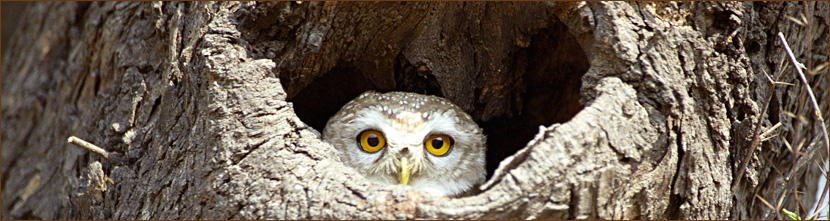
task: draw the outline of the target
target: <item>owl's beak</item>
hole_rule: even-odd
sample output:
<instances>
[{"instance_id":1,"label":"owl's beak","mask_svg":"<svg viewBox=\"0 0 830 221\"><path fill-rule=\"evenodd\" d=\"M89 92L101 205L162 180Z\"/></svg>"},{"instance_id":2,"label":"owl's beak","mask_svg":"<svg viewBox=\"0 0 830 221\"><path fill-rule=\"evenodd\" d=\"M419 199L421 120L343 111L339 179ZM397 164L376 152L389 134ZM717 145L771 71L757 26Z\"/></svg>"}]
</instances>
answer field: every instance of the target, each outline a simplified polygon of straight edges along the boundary
<instances>
[{"instance_id":1,"label":"owl's beak","mask_svg":"<svg viewBox=\"0 0 830 221\"><path fill-rule=\"evenodd\" d=\"M400 166L399 171L399 180L401 184L406 185L407 185L409 179L410 173L410 166L408 161L408 157L402 157Z\"/></svg>"}]
</instances>

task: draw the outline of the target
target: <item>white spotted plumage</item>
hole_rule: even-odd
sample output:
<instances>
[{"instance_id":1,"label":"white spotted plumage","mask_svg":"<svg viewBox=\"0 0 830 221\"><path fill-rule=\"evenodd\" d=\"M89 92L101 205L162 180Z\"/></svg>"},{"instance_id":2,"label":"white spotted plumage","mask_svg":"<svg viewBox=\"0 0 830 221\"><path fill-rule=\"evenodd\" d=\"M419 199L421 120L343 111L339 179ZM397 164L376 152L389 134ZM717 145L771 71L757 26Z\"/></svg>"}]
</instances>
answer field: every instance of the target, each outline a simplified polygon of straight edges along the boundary
<instances>
[{"instance_id":1,"label":"white spotted plumage","mask_svg":"<svg viewBox=\"0 0 830 221\"><path fill-rule=\"evenodd\" d=\"M460 108L443 98L406 92L391 92L382 94L372 91L362 94L342 107L340 111L330 118L323 132L323 138L337 149L341 160L347 165L355 169L369 180L380 184L395 185L400 183L399 174L402 158L407 158L411 165L411 176L407 185L423 192L438 196L458 196L475 192L486 176L485 163L486 139L480 127ZM386 145L376 152L367 152L362 149L358 140L361 133L369 129L381 132L386 140ZM445 135L455 141L446 154L440 156L432 154L425 149L426 139L432 135Z\"/></svg>"}]
</instances>

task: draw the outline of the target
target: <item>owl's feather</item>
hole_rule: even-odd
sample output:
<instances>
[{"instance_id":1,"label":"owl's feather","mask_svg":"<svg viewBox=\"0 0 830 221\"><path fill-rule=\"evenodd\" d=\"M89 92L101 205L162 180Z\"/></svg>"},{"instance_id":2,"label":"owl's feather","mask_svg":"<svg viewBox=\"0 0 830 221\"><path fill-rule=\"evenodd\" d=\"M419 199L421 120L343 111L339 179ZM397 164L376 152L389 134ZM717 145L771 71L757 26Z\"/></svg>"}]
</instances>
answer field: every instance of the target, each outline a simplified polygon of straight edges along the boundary
<instances>
[{"instance_id":1,"label":"owl's feather","mask_svg":"<svg viewBox=\"0 0 830 221\"><path fill-rule=\"evenodd\" d=\"M486 175L485 164L486 139L480 127L473 121L471 117L453 103L441 97L404 92L391 92L382 94L370 90L343 106L340 111L330 118L323 132L323 138L338 150L340 159L347 165L355 169L369 180L380 184L399 185L399 173L402 157L407 157L412 165L408 185L418 190L437 196L456 196L475 191L484 180ZM367 130L375 130L382 133L386 141L385 146L377 152L371 153L363 150L358 139L359 134ZM425 149L428 136L437 134L448 135L455 143L446 154L439 156L432 154Z\"/></svg>"}]
</instances>

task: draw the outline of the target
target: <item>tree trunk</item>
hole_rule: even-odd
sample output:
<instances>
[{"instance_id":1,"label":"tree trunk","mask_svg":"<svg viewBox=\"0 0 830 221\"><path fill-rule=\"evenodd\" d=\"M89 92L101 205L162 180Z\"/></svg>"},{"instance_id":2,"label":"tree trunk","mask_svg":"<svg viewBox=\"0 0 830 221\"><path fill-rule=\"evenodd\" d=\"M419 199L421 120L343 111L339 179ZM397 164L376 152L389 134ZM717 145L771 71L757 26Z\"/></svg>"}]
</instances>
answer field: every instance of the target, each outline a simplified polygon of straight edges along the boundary
<instances>
[{"instance_id":1,"label":"tree trunk","mask_svg":"<svg viewBox=\"0 0 830 221\"><path fill-rule=\"evenodd\" d=\"M812 161L828 156L820 122L776 34L783 32L797 59L811 69L828 60L828 2L258 2L32 2L2 58L2 219L443 219L452 218L475 219L771 219L777 214L762 203L757 195L774 204L785 194L784 208L807 216L797 205L813 206L821 172ZM452 199L435 198L404 187L375 185L341 163L332 147L321 140L318 131L342 105L365 90L418 92L446 97L470 113L488 135L488 165L490 176L479 195ZM821 119L829 119L827 70L806 77L821 106ZM68 136L76 136L108 150L110 161L66 142ZM752 140L779 122L783 124L757 146ZM810 24L801 26L785 17L799 18L802 12ZM799 155L787 150L785 141L795 147L805 138ZM789 84L772 86L765 74Z\"/></svg>"}]
</instances>

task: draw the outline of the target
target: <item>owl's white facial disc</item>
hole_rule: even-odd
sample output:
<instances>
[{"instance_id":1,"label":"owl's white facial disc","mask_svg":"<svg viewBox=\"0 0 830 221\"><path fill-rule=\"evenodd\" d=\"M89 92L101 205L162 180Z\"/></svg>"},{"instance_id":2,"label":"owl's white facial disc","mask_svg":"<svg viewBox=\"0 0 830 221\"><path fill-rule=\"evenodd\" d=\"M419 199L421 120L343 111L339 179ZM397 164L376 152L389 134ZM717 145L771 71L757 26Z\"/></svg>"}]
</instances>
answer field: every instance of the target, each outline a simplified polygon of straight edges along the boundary
<instances>
[{"instance_id":1,"label":"owl's white facial disc","mask_svg":"<svg viewBox=\"0 0 830 221\"><path fill-rule=\"evenodd\" d=\"M465 113L455 105L443 98L404 92L393 92L382 94L371 91L363 94L346 105L330 119L324 131L323 138L338 149L341 160L346 164L354 168L368 179L377 183L392 185L400 184L401 159L406 158L411 165L410 176L408 185L436 196L447 196L458 195L482 183L486 174L484 166L485 138L479 126ZM381 132L386 144L380 149L374 152L367 151L361 147L360 138L361 134L368 130ZM453 145L445 152L428 150L427 143L429 139L442 134L451 140L442 140Z\"/></svg>"}]
</instances>

